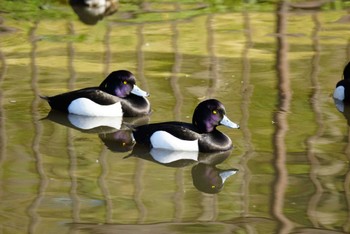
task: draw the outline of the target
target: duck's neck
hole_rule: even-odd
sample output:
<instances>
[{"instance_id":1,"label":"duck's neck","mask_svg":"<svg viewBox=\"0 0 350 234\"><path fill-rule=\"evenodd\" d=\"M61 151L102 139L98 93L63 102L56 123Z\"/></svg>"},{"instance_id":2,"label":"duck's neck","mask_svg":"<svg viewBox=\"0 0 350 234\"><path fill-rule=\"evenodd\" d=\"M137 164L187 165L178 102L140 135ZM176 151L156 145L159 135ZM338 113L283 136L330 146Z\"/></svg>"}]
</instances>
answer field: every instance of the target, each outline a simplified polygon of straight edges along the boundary
<instances>
[{"instance_id":1,"label":"duck's neck","mask_svg":"<svg viewBox=\"0 0 350 234\"><path fill-rule=\"evenodd\" d=\"M193 125L195 125L200 133L208 133L212 132L216 130L216 126L214 126L209 122L204 122L206 121L200 122L195 122L197 121L193 122Z\"/></svg>"}]
</instances>

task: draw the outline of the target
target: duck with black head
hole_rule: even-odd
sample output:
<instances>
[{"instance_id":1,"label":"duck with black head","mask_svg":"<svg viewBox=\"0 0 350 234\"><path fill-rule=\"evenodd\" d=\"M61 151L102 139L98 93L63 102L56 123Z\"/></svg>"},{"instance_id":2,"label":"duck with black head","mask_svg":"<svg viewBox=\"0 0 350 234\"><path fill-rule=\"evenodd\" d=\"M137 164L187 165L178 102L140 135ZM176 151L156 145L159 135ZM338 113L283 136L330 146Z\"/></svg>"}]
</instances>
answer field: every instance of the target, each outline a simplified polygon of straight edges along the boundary
<instances>
[{"instance_id":1,"label":"duck with black head","mask_svg":"<svg viewBox=\"0 0 350 234\"><path fill-rule=\"evenodd\" d=\"M113 14L117 11L119 6L118 4L118 0L69 0L69 3L82 22L88 25L94 25L105 17Z\"/></svg>"},{"instance_id":2,"label":"duck with black head","mask_svg":"<svg viewBox=\"0 0 350 234\"><path fill-rule=\"evenodd\" d=\"M339 81L336 85L336 87L333 94L334 99L345 102L350 103L350 61L345 67L343 71L343 79Z\"/></svg>"},{"instance_id":3,"label":"duck with black head","mask_svg":"<svg viewBox=\"0 0 350 234\"><path fill-rule=\"evenodd\" d=\"M124 70L119 70L110 73L102 83L97 87L90 87L64 93L53 96L40 96L44 99L47 100L52 109L61 111L67 113L86 116L107 116L114 117L119 116L130 117L134 117L147 115L151 112L150 104L146 97L150 95L136 86L136 80L134 75L130 71Z\"/></svg>"},{"instance_id":4,"label":"duck with black head","mask_svg":"<svg viewBox=\"0 0 350 234\"><path fill-rule=\"evenodd\" d=\"M179 122L175 121L149 124L136 127L133 131L133 136L137 144L145 145L146 147L173 150L209 152L214 152L230 150L233 147L231 139L226 135L218 130L217 131L217 126L222 125L232 128L238 128L240 126L227 118L224 105L219 101L215 99L210 99L202 102L195 108L192 120L192 123Z\"/></svg>"}]
</instances>

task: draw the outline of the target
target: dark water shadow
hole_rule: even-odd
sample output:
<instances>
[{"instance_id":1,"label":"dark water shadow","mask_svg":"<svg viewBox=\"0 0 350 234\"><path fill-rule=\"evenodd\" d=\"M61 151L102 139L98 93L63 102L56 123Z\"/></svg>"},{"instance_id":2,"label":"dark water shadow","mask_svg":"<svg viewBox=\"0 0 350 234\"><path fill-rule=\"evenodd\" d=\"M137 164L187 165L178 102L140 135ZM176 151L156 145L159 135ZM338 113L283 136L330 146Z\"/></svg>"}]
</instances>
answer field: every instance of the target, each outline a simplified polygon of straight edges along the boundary
<instances>
[{"instance_id":1,"label":"dark water shadow","mask_svg":"<svg viewBox=\"0 0 350 234\"><path fill-rule=\"evenodd\" d=\"M314 135L313 135L306 140L307 150L307 156L311 166L310 171L310 178L315 188L314 194L310 198L307 209L307 214L314 227L320 227L316 218L317 208L319 202L322 196L323 190L322 184L318 177L317 173L317 169L320 163L314 150L314 146L313 145L317 140L324 132L324 125L322 117L322 112L320 106L319 100L320 88L320 84L318 79L319 71L319 64L321 52L321 49L319 41L319 33L321 29L321 25L318 18L318 14L319 13L315 12L310 15L313 21L315 26L311 37L313 44L314 55L311 62L312 66L312 71L310 77L311 83L313 88L310 99L311 101L311 107L315 115L315 121L317 124L317 129Z\"/></svg>"},{"instance_id":2,"label":"dark water shadow","mask_svg":"<svg viewBox=\"0 0 350 234\"><path fill-rule=\"evenodd\" d=\"M39 96L38 81L38 69L36 61L37 45L38 39L36 35L36 31L40 22L34 22L29 32L29 41L31 45L31 50L30 54L31 62L31 87L33 94L34 98L32 102L31 109L33 119L34 129L34 137L32 141L32 147L33 155L35 159L35 168L39 178L37 192L36 196L32 202L27 208L27 212L30 220L28 225L28 233L36 233L37 226L39 225L40 216L38 213L38 209L44 196L46 189L48 185L48 179L44 169L43 161L40 148L41 137L42 135L43 127L39 120L38 107L40 100Z\"/></svg>"},{"instance_id":3,"label":"dark water shadow","mask_svg":"<svg viewBox=\"0 0 350 234\"><path fill-rule=\"evenodd\" d=\"M248 162L252 159L254 152L255 152L251 141L252 139L252 135L250 131L248 126L250 114L249 108L254 88L250 83L251 65L249 55L250 49L253 48L253 42L251 26L250 13L247 11L243 11L242 13L244 25L244 32L245 42L244 47L242 51L242 85L241 92L242 98L241 107L242 117L240 121L240 124L242 132L245 145L245 153L241 158L240 165L242 165L242 170L239 172L243 174L243 178L241 188L242 212L241 216L245 217L249 215L249 186L251 182L252 175L251 171L248 166Z\"/></svg>"},{"instance_id":4,"label":"dark water shadow","mask_svg":"<svg viewBox=\"0 0 350 234\"><path fill-rule=\"evenodd\" d=\"M276 11L276 30L277 48L276 59L277 83L278 94L277 101L277 109L274 115L275 131L273 135L273 141L274 153L273 164L275 171L275 178L272 185L271 206L271 213L273 217L275 217L279 224L278 227L278 233L290 233L294 226L290 219L286 215L284 211L285 197L288 184L288 173L286 161L287 156L286 137L288 130L288 115L290 108L292 95L290 83L288 57L287 58L289 46L286 35L287 31L288 8L287 1L282 1L278 3Z\"/></svg>"}]
</instances>

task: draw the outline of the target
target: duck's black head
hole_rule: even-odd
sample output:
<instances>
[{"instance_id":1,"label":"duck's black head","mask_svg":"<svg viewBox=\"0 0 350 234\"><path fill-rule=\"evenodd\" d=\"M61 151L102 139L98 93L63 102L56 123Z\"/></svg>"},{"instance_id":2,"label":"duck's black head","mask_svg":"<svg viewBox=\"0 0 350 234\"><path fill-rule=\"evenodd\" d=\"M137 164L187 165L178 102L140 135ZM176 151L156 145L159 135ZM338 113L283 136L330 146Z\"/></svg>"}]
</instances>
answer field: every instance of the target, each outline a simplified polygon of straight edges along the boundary
<instances>
[{"instance_id":1,"label":"duck's black head","mask_svg":"<svg viewBox=\"0 0 350 234\"><path fill-rule=\"evenodd\" d=\"M239 128L239 125L231 121L226 117L226 113L224 105L219 101L215 99L210 99L202 102L197 106L194 112L192 120L193 125L195 125L201 133L208 133L213 131L216 127L220 125L224 125L231 128Z\"/></svg>"},{"instance_id":2,"label":"duck's black head","mask_svg":"<svg viewBox=\"0 0 350 234\"><path fill-rule=\"evenodd\" d=\"M343 73L344 79L350 80L350 61L345 67Z\"/></svg>"},{"instance_id":3,"label":"duck's black head","mask_svg":"<svg viewBox=\"0 0 350 234\"><path fill-rule=\"evenodd\" d=\"M125 98L126 97L132 93L139 96L148 96L148 93L142 90L138 87L136 85L136 80L134 75L130 72L126 70L120 70L112 72L108 75L104 81L100 84L99 88L103 91L115 96L117 96L121 98Z\"/></svg>"}]
</instances>

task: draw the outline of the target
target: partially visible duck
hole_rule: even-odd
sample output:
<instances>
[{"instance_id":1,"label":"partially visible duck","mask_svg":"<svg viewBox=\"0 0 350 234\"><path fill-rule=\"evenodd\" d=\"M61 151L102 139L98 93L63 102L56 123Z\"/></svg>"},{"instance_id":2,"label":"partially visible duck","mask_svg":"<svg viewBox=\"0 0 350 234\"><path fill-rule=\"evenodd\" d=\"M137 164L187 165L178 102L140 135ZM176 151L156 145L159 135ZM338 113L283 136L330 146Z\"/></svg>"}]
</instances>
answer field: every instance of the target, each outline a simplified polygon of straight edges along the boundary
<instances>
[{"instance_id":1,"label":"partially visible duck","mask_svg":"<svg viewBox=\"0 0 350 234\"><path fill-rule=\"evenodd\" d=\"M80 20L84 23L90 25L94 25L100 20L101 20L106 16L108 16L114 14L118 9L118 0L69 0L69 2L74 11L79 17Z\"/></svg>"},{"instance_id":2,"label":"partially visible duck","mask_svg":"<svg viewBox=\"0 0 350 234\"><path fill-rule=\"evenodd\" d=\"M132 117L148 115L150 112L150 103L145 97L149 96L149 94L137 87L134 75L130 72L126 70L118 70L109 74L105 80L101 83L99 87L91 87L64 93L54 96L42 96L43 99L47 100L51 107L53 109L72 114L88 116L117 116Z\"/></svg>"},{"instance_id":3,"label":"partially visible duck","mask_svg":"<svg viewBox=\"0 0 350 234\"><path fill-rule=\"evenodd\" d=\"M144 145L151 148L157 148L171 150L209 152L214 152L230 150L233 147L231 139L223 133L217 130L217 126L222 125L232 128L239 128L239 125L229 120L226 116L225 108L221 102L215 99L210 99L200 103L196 108L193 115L192 123L178 122L174 121L170 122L166 122L143 125L135 128L133 132L133 136L137 144Z\"/></svg>"},{"instance_id":4,"label":"partially visible duck","mask_svg":"<svg viewBox=\"0 0 350 234\"><path fill-rule=\"evenodd\" d=\"M343 73L343 75L344 79L340 80L336 85L336 87L333 94L333 97L338 100L346 102L350 102L350 61L345 67Z\"/></svg>"}]
</instances>

